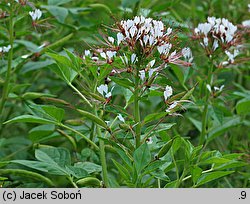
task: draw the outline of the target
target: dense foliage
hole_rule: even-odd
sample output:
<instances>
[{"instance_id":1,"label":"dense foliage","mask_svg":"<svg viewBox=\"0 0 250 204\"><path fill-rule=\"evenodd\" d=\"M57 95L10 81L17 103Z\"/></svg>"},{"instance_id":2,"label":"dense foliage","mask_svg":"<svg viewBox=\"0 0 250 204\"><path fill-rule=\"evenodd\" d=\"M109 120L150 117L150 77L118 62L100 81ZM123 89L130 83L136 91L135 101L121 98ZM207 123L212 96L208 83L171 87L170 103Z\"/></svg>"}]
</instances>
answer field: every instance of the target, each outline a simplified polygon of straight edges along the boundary
<instances>
[{"instance_id":1,"label":"dense foliage","mask_svg":"<svg viewBox=\"0 0 250 204\"><path fill-rule=\"evenodd\" d=\"M240 0L211 1L185 0L155 1L149 0L101 0L97 1L49 0L45 1L25 0L1 0L0 5L0 170L0 185L4 187L150 187L158 188L187 187L250 187L250 93L249 60L250 8L246 1Z\"/></svg>"}]
</instances>

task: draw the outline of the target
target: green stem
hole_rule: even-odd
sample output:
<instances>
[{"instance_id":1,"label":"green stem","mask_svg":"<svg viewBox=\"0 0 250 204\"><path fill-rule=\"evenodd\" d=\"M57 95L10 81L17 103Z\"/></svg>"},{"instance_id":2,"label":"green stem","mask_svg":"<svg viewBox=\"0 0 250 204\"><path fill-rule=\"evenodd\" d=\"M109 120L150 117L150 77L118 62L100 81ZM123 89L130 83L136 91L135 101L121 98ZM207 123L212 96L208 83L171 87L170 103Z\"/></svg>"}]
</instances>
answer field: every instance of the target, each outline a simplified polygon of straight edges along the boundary
<instances>
[{"instance_id":1,"label":"green stem","mask_svg":"<svg viewBox=\"0 0 250 204\"><path fill-rule=\"evenodd\" d=\"M205 85L204 86L203 90L205 94L205 102L203 111L202 116L202 128L201 135L199 143L199 145L205 144L204 143L206 139L207 129L208 113L209 96L210 94L209 90L207 89L207 85L209 85L211 86L212 77L213 67L213 60L211 60L211 67L210 65L208 70L207 77L207 81Z\"/></svg>"},{"instance_id":2,"label":"green stem","mask_svg":"<svg viewBox=\"0 0 250 204\"><path fill-rule=\"evenodd\" d=\"M75 91L76 91L79 96L92 108L93 108L93 106L86 98L77 88L70 83L69 82L69 86Z\"/></svg>"},{"instance_id":3,"label":"green stem","mask_svg":"<svg viewBox=\"0 0 250 204\"><path fill-rule=\"evenodd\" d=\"M74 188L78 188L77 184L73 181L72 177L69 176L68 179L70 182L74 187Z\"/></svg>"},{"instance_id":4,"label":"green stem","mask_svg":"<svg viewBox=\"0 0 250 204\"><path fill-rule=\"evenodd\" d=\"M12 8L13 4L11 4L10 9L9 27L9 40L11 48L10 48L8 56L8 66L7 70L5 83L3 88L3 92L0 104L0 115L1 115L6 101L8 97L9 91L9 86L11 75L12 61L13 55L13 51L14 33L13 15L13 10Z\"/></svg>"},{"instance_id":5,"label":"green stem","mask_svg":"<svg viewBox=\"0 0 250 204\"><path fill-rule=\"evenodd\" d=\"M92 141L84 135L78 131L74 129L63 124L59 124L59 126L60 126L73 132L74 132L79 135L90 144L97 150L99 150L99 147Z\"/></svg>"},{"instance_id":6,"label":"green stem","mask_svg":"<svg viewBox=\"0 0 250 204\"><path fill-rule=\"evenodd\" d=\"M100 157L102 169L103 179L104 185L105 187L109 187L108 178L108 174L106 161L105 152L105 145L103 140L101 139L100 138L102 138L102 134L99 126L97 124L96 127L96 132L99 138L99 146L100 152ZM95 115L98 116L97 111L95 108Z\"/></svg>"},{"instance_id":7,"label":"green stem","mask_svg":"<svg viewBox=\"0 0 250 204\"><path fill-rule=\"evenodd\" d=\"M134 116L136 128L135 130L136 138L136 147L137 149L140 145L141 141L141 127L140 116L139 99L139 71L137 70L135 79L135 83L134 100Z\"/></svg>"}]
</instances>

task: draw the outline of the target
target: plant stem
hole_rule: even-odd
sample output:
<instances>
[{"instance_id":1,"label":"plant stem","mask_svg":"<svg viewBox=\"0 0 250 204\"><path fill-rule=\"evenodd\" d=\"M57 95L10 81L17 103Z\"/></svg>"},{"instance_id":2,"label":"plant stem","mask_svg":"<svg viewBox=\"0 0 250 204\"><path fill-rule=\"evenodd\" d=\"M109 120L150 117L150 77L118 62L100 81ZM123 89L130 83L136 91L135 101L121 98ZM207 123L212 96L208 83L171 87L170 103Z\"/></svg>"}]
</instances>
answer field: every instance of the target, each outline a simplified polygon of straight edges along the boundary
<instances>
[{"instance_id":1,"label":"plant stem","mask_svg":"<svg viewBox=\"0 0 250 204\"><path fill-rule=\"evenodd\" d=\"M213 68L213 60L210 61L211 64L208 69L207 78L208 76L207 81L204 87L205 98L205 102L203 111L202 116L202 128L201 135L199 143L199 145L203 145L206 139L207 129L208 113L209 96L210 94L209 90L207 89L207 85L210 85L211 87L211 83Z\"/></svg>"},{"instance_id":2,"label":"plant stem","mask_svg":"<svg viewBox=\"0 0 250 204\"><path fill-rule=\"evenodd\" d=\"M8 55L8 66L7 70L5 83L3 88L3 92L0 104L0 115L1 115L6 101L8 97L9 91L9 86L11 75L12 61L13 55L13 51L14 33L13 15L13 5L11 2L10 10L9 27L9 40L11 48L10 49Z\"/></svg>"},{"instance_id":3,"label":"plant stem","mask_svg":"<svg viewBox=\"0 0 250 204\"><path fill-rule=\"evenodd\" d=\"M140 145L141 137L141 127L140 116L139 99L139 70L137 70L135 78L135 83L134 100L134 116L136 128L135 130L136 138L136 147L137 149Z\"/></svg>"},{"instance_id":4,"label":"plant stem","mask_svg":"<svg viewBox=\"0 0 250 204\"><path fill-rule=\"evenodd\" d=\"M99 147L92 141L84 135L78 131L74 129L63 124L59 124L59 126L60 126L73 132L74 132L79 135L90 144L96 149L99 150Z\"/></svg>"},{"instance_id":5,"label":"plant stem","mask_svg":"<svg viewBox=\"0 0 250 204\"><path fill-rule=\"evenodd\" d=\"M103 179L104 185L105 187L109 187L108 178L107 166L106 162L105 151L105 145L103 140L101 139L100 138L102 138L102 134L99 126L97 124L96 127L96 132L99 138L99 146L100 152L100 157L102 169ZM97 111L95 108L95 115L98 116Z\"/></svg>"},{"instance_id":6,"label":"plant stem","mask_svg":"<svg viewBox=\"0 0 250 204\"><path fill-rule=\"evenodd\" d=\"M79 96L92 108L93 108L93 106L86 98L77 88L70 83L69 84L69 85L72 89L76 91Z\"/></svg>"},{"instance_id":7,"label":"plant stem","mask_svg":"<svg viewBox=\"0 0 250 204\"><path fill-rule=\"evenodd\" d=\"M68 179L70 182L74 187L74 188L78 188L77 184L73 181L73 180L69 175Z\"/></svg>"}]
</instances>

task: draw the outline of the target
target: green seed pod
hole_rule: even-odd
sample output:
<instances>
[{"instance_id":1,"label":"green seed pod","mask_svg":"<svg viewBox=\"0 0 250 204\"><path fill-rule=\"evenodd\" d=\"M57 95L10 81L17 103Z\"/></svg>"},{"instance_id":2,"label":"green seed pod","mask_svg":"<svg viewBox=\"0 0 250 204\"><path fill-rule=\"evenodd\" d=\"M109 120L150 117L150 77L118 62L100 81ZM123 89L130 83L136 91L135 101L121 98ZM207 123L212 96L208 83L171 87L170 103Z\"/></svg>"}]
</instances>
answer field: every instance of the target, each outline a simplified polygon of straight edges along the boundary
<instances>
[{"instance_id":1,"label":"green seed pod","mask_svg":"<svg viewBox=\"0 0 250 204\"><path fill-rule=\"evenodd\" d=\"M116 152L115 148L110 145L105 145L105 147L106 151L114 153L116 153Z\"/></svg>"},{"instance_id":2,"label":"green seed pod","mask_svg":"<svg viewBox=\"0 0 250 204\"><path fill-rule=\"evenodd\" d=\"M78 109L77 110L78 112L87 118L91 120L97 124L103 127L108 130L109 130L109 128L105 122L101 119L94 115L86 111L85 111Z\"/></svg>"},{"instance_id":3,"label":"green seed pod","mask_svg":"<svg viewBox=\"0 0 250 204\"><path fill-rule=\"evenodd\" d=\"M93 98L103 102L107 101L106 100L106 99L96 94L92 93L88 93L89 95L93 97Z\"/></svg>"},{"instance_id":4,"label":"green seed pod","mask_svg":"<svg viewBox=\"0 0 250 204\"><path fill-rule=\"evenodd\" d=\"M95 186L100 187L101 185L101 181L98 179L94 177L87 177L82 179L81 179L76 182L77 185L82 186Z\"/></svg>"},{"instance_id":5,"label":"green seed pod","mask_svg":"<svg viewBox=\"0 0 250 204\"><path fill-rule=\"evenodd\" d=\"M160 158L167 154L171 147L173 143L174 139L172 139L166 143L160 150L157 155L157 158Z\"/></svg>"},{"instance_id":6,"label":"green seed pod","mask_svg":"<svg viewBox=\"0 0 250 204\"><path fill-rule=\"evenodd\" d=\"M69 119L71 120L66 120L65 123L73 126L79 126L83 124L85 122L83 120L79 119Z\"/></svg>"},{"instance_id":7,"label":"green seed pod","mask_svg":"<svg viewBox=\"0 0 250 204\"><path fill-rule=\"evenodd\" d=\"M124 124L119 124L119 127L123 130L127 131L130 130L130 126L128 124L122 123Z\"/></svg>"},{"instance_id":8,"label":"green seed pod","mask_svg":"<svg viewBox=\"0 0 250 204\"><path fill-rule=\"evenodd\" d=\"M36 99L42 97L55 97L55 95L49 94L40 93L34 92L27 92L23 94L22 97L23 99L27 100L31 100Z\"/></svg>"}]
</instances>

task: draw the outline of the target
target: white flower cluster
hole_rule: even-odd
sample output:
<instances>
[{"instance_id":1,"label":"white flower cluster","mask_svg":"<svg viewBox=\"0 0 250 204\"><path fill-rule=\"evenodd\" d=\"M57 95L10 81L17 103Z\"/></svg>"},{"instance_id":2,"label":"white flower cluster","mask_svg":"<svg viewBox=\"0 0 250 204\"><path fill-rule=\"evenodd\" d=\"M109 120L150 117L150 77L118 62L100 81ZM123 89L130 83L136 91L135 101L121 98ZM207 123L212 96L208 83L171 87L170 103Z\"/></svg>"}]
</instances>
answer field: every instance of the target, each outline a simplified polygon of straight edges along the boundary
<instances>
[{"instance_id":1,"label":"white flower cluster","mask_svg":"<svg viewBox=\"0 0 250 204\"><path fill-rule=\"evenodd\" d=\"M125 21L121 21L120 24L121 32L117 34L117 45L118 45L122 42L136 42L138 39L143 47L156 45L159 41L161 38L166 37L171 34L172 30L171 28L168 28L166 33L165 30L164 25L162 21L153 20L152 18L146 18L142 16L136 16L133 20L129 19Z\"/></svg>"},{"instance_id":2,"label":"white flower cluster","mask_svg":"<svg viewBox=\"0 0 250 204\"><path fill-rule=\"evenodd\" d=\"M231 22L224 18L222 18L208 17L206 23L202 23L198 24L198 27L194 29L195 34L200 36L203 38L203 42L200 44L204 47L208 47L210 40L212 44L213 43L212 47L213 51L217 49L219 46L219 42L232 45L234 40L235 35L237 30L237 26L234 26Z\"/></svg>"},{"instance_id":3,"label":"white flower cluster","mask_svg":"<svg viewBox=\"0 0 250 204\"><path fill-rule=\"evenodd\" d=\"M111 90L109 93L107 84L103 84L101 85L98 87L97 86L97 90L103 97L108 98L110 98L112 95L111 91L113 90L111 88Z\"/></svg>"},{"instance_id":4,"label":"white flower cluster","mask_svg":"<svg viewBox=\"0 0 250 204\"><path fill-rule=\"evenodd\" d=\"M0 53L5 53L9 52L9 51L11 48L11 46L10 45L6 46L0 47Z\"/></svg>"},{"instance_id":5,"label":"white flower cluster","mask_svg":"<svg viewBox=\"0 0 250 204\"><path fill-rule=\"evenodd\" d=\"M174 46L169 42L171 37L172 32L172 28L168 27L166 30L162 21L153 20L152 18L146 18L142 16L136 16L133 20L129 19L125 21L121 21L118 26L120 30L117 34L117 46L119 46L122 42L124 45L128 45L133 48L138 41L141 46L144 53L148 54L156 47L161 56L166 62L182 64L184 65L186 63L180 62L179 58L184 57L189 63L193 60L192 54L190 48L186 48L189 53L184 56L182 52L178 53L175 49L172 53L171 50ZM113 44L115 43L114 37L108 37L109 42Z\"/></svg>"},{"instance_id":6,"label":"white flower cluster","mask_svg":"<svg viewBox=\"0 0 250 204\"><path fill-rule=\"evenodd\" d=\"M40 19L42 15L42 11L39 9L35 9L35 11L30 11L29 14L31 17L33 21L39 20Z\"/></svg>"}]
</instances>

